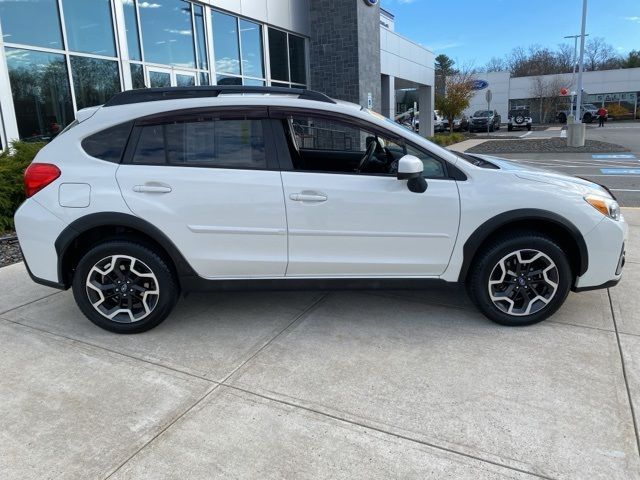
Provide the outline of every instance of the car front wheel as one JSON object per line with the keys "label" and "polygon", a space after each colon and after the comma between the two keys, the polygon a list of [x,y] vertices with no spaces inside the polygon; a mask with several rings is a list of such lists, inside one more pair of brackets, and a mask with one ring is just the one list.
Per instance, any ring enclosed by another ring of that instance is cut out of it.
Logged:
{"label": "car front wheel", "polygon": [[83,314],[92,322],[102,328],[115,333],[140,333],[151,329],[158,325],[169,315],[178,300],[178,287],[173,274],[166,262],[161,256],[144,246],[128,241],[113,241],[101,244],[88,251],[79,262],[73,279],[73,292],[75,300]]}
{"label": "car front wheel", "polygon": [[572,279],[572,272],[566,255],[559,245],[552,239],[535,232],[522,232],[501,237],[485,247],[477,256],[477,260],[470,273],[468,284],[468,291],[473,302],[485,316],[497,323],[510,326],[520,326],[529,325],[542,321],[554,314],[564,302],[569,292]]}

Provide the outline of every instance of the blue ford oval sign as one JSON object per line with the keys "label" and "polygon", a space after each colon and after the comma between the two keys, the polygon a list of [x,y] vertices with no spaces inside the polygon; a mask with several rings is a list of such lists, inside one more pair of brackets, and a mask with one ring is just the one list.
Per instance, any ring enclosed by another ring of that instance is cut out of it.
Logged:
{"label": "blue ford oval sign", "polygon": [[474,80],[473,83],[473,90],[482,90],[488,87],[489,83],[487,81],[483,80]]}
{"label": "blue ford oval sign", "polygon": [[367,5],[370,6],[374,6],[378,4],[379,0],[364,0]]}

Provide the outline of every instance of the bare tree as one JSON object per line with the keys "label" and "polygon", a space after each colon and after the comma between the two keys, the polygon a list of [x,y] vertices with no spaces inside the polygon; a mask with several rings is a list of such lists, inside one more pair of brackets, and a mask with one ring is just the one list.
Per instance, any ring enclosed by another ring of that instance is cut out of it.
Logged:
{"label": "bare tree", "polygon": [[553,73],[563,73],[570,72],[573,70],[575,58],[574,60],[574,47],[568,44],[564,43],[558,45],[558,48],[555,54],[556,58],[557,67],[558,71]]}
{"label": "bare tree", "polygon": [[504,59],[497,57],[492,57],[487,63],[483,69],[487,72],[494,72],[507,70],[507,64]]}
{"label": "bare tree", "polygon": [[536,76],[533,80],[530,92],[531,98],[535,100],[534,106],[538,113],[540,123],[545,123],[550,120],[562,98],[560,95],[560,90],[564,85],[564,80],[562,76],[557,75],[552,77]]}
{"label": "bare tree", "polygon": [[618,68],[620,64],[620,59],[612,45],[608,44],[602,37],[595,37],[588,40],[585,47],[585,56],[586,60],[585,65],[587,70],[604,70],[614,68]]}

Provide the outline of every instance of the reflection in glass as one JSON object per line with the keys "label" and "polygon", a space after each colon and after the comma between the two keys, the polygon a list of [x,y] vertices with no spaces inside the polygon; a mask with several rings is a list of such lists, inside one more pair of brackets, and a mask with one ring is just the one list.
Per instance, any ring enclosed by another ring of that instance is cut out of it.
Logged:
{"label": "reflection in glass", "polygon": [[270,59],[271,77],[276,80],[289,81],[287,50],[287,34],[284,32],[269,28],[269,51]]}
{"label": "reflection in glass", "polygon": [[241,51],[242,65],[242,75],[256,77],[264,77],[262,35],[261,26],[255,23],[241,19],[240,21],[241,43],[242,47]]}
{"label": "reflection in glass", "polygon": [[265,84],[266,83],[262,80],[252,79],[246,78],[243,80],[243,84],[246,86],[264,86]]}
{"label": "reflection in glass", "polygon": [[132,81],[132,88],[135,89],[146,88],[146,85],[144,75],[144,70],[142,65],[134,64],[130,64],[131,75]]}
{"label": "reflection in glass", "polygon": [[208,69],[207,53],[206,48],[206,40],[204,26],[204,10],[202,6],[193,4],[195,29],[196,33],[196,43],[198,62],[198,68],[204,69]]}
{"label": "reflection in glass", "polygon": [[51,138],[61,131],[74,117],[65,59],[63,55],[40,52],[11,48],[5,48],[6,58],[20,139],[40,137],[44,140]]}
{"label": "reflection in glass", "polygon": [[288,83],[272,82],[271,81],[271,86],[280,87],[290,88],[290,86]]}
{"label": "reflection in glass", "polygon": [[124,15],[129,57],[130,60],[142,60],[140,48],[138,25],[136,11],[136,7],[135,2],[138,0],[120,0],[123,5]]}
{"label": "reflection in glass", "polygon": [[306,83],[306,73],[305,50],[305,42],[304,38],[289,34],[289,52],[290,64],[291,82],[300,83]]}
{"label": "reflection in glass", "polygon": [[59,49],[63,48],[57,4],[57,0],[34,0],[27,2],[20,0],[0,0],[0,21],[2,29],[3,41],[7,43],[18,43]]}
{"label": "reflection in glass", "polygon": [[195,59],[194,40],[191,16],[191,3],[181,0],[164,0],[160,1],[147,1],[138,3],[145,59],[148,62],[179,66],[190,68],[195,68]]}
{"label": "reflection in glass", "polygon": [[200,74],[200,85],[209,85],[209,74],[202,72]]}
{"label": "reflection in glass", "polygon": [[233,85],[237,86],[242,85],[242,78],[238,77],[234,77],[221,75],[217,75],[217,85]]}
{"label": "reflection in glass", "polygon": [[115,94],[121,91],[119,72],[117,61],[104,60],[84,57],[70,56],[71,68],[77,107],[78,110],[84,108],[103,104]]}
{"label": "reflection in glass", "polygon": [[178,87],[195,86],[195,76],[192,75],[176,74],[176,84]]}
{"label": "reflection in glass", "polygon": [[171,87],[171,77],[170,73],[154,71],[149,71],[150,88]]}
{"label": "reflection in glass", "polygon": [[63,9],[65,21],[67,41],[69,50],[108,56],[116,56],[115,48],[111,9],[109,0],[62,0]]}
{"label": "reflection in glass", "polygon": [[216,71],[225,73],[236,74],[240,75],[240,57],[237,24],[237,18],[213,10],[212,15]]}

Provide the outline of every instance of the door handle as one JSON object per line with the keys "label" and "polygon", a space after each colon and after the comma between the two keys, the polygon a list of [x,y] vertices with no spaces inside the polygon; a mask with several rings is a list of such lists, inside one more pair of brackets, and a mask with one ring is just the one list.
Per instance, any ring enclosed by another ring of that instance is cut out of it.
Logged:
{"label": "door handle", "polygon": [[133,187],[133,191],[139,193],[169,193],[173,190],[169,185],[137,185]]}
{"label": "door handle", "polygon": [[303,192],[297,193],[290,194],[289,198],[294,201],[307,202],[314,203],[318,203],[327,201],[328,197],[326,195],[314,192]]}

